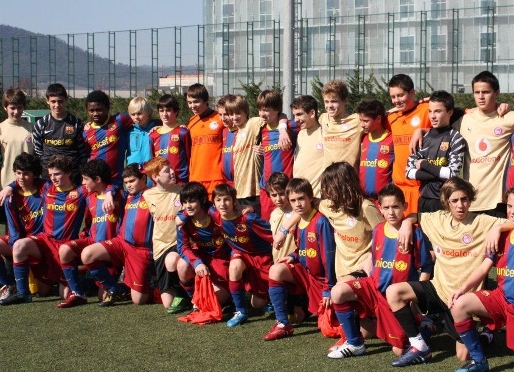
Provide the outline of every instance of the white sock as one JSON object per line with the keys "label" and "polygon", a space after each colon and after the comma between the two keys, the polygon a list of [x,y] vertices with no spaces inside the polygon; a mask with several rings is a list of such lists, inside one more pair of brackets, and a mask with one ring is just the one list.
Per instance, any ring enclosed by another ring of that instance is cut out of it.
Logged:
{"label": "white sock", "polygon": [[414,337],[409,337],[409,341],[411,345],[420,351],[425,351],[429,349],[428,345],[426,343],[422,337],[420,333],[419,333]]}

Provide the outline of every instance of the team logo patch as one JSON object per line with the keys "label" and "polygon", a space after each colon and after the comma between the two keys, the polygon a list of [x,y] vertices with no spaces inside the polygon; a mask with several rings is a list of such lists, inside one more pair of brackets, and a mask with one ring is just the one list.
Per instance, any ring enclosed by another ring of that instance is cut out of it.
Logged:
{"label": "team logo patch", "polygon": [[70,146],[74,143],[73,139],[65,139],[65,144],[66,146]]}
{"label": "team logo patch", "polygon": [[292,215],[292,212],[287,212],[286,214],[285,212],[285,217],[288,219],[290,219]]}
{"label": "team logo patch", "polygon": [[315,242],[316,240],[316,234],[313,232],[308,232],[307,236],[307,240],[310,242]]}
{"label": "team logo patch", "polygon": [[349,218],[347,222],[347,225],[350,227],[354,227],[356,223],[355,219],[353,218]]}
{"label": "team logo patch", "polygon": [[242,232],[246,232],[247,230],[247,228],[245,224],[237,224],[236,229],[237,231]]}
{"label": "team logo patch", "polygon": [[118,219],[116,218],[118,217],[112,214],[109,214],[107,217],[108,221],[113,223],[117,222]]}
{"label": "team logo patch", "polygon": [[171,141],[179,141],[179,135],[174,134],[172,135],[171,136]]}
{"label": "team logo patch", "polygon": [[68,197],[71,199],[76,199],[78,196],[78,192],[76,190],[72,190],[74,191],[71,191],[68,193]]}
{"label": "team logo patch", "polygon": [[436,246],[434,249],[434,252],[436,256],[442,255],[441,254],[442,250],[440,246]]}
{"label": "team logo patch", "polygon": [[468,234],[464,234],[462,237],[461,241],[465,244],[470,244],[473,240],[472,236]]}
{"label": "team logo patch", "polygon": [[174,201],[174,206],[176,207],[180,207],[181,205],[180,199],[179,201],[178,199]]}
{"label": "team logo patch", "polygon": [[307,249],[306,254],[308,258],[315,258],[317,256],[317,252],[316,249],[312,248],[308,248],[310,249]]}
{"label": "team logo patch", "polygon": [[216,237],[215,244],[219,246],[223,245],[225,241],[224,238],[220,237],[218,237],[217,239]]}
{"label": "team logo patch", "polygon": [[382,247],[381,245],[376,245],[375,248],[376,251],[380,250]]}
{"label": "team logo patch", "polygon": [[139,204],[139,208],[144,209],[148,209],[148,205],[146,201],[140,201]]}
{"label": "team logo patch", "polygon": [[178,153],[178,147],[174,146],[173,146],[169,148],[169,153],[174,154]]}
{"label": "team logo patch", "polygon": [[486,155],[490,152],[491,148],[491,145],[488,139],[484,138],[479,138],[475,143],[475,151],[480,155]]}
{"label": "team logo patch", "polygon": [[443,151],[447,151],[449,147],[449,142],[441,142],[440,146],[440,150]]}
{"label": "team logo patch", "polygon": [[76,210],[77,208],[78,207],[74,204],[65,204],[66,210],[70,212],[72,212]]}
{"label": "team logo patch", "polygon": [[244,244],[248,242],[249,241],[249,237],[243,236],[241,237],[239,237],[238,240],[240,243]]}
{"label": "team logo patch", "polygon": [[212,130],[216,130],[219,126],[219,124],[218,123],[214,121],[213,123],[212,121],[209,125],[209,128]]}
{"label": "team logo patch", "polygon": [[396,270],[399,271],[404,271],[406,270],[408,265],[407,264],[405,261],[401,260],[397,261],[396,260],[394,265]]}
{"label": "team logo patch", "polygon": [[388,167],[388,163],[387,160],[381,159],[379,161],[378,159],[377,165],[379,168],[384,169]]}
{"label": "team logo patch", "polygon": [[241,131],[240,133],[242,138],[246,138],[247,134],[245,131]]}
{"label": "team logo patch", "polygon": [[357,280],[356,280],[352,282],[352,286],[356,289],[361,289],[362,287],[359,281]]}
{"label": "team logo patch", "polygon": [[342,130],[345,131],[347,131],[349,129],[349,125],[345,123],[342,125]]}
{"label": "team logo patch", "polygon": [[317,143],[316,146],[316,150],[320,151],[323,150],[323,143]]}
{"label": "team logo patch", "polygon": [[390,147],[387,145],[381,145],[380,148],[380,153],[384,154],[388,154],[390,151]]}
{"label": "team logo patch", "polygon": [[117,127],[116,123],[112,123],[108,126],[108,130],[110,131],[114,131],[118,128]]}
{"label": "team logo patch", "polygon": [[[32,137],[30,136],[28,136],[23,140],[27,143],[32,143]],[[0,133],[1,135],[1,131]]]}
{"label": "team logo patch", "polygon": [[112,135],[108,137],[108,141],[109,143],[113,143],[117,141],[118,139],[118,137],[114,135]]}
{"label": "team logo patch", "polygon": [[75,130],[73,126],[69,125],[65,125],[65,134],[66,134],[70,135],[74,133]]}
{"label": "team logo patch", "polygon": [[412,127],[418,127],[420,125],[421,121],[420,117],[418,116],[414,116],[411,120],[410,124],[411,124]]}
{"label": "team logo patch", "polygon": [[503,129],[499,127],[495,127],[493,130],[493,133],[497,136],[501,136],[503,133]]}

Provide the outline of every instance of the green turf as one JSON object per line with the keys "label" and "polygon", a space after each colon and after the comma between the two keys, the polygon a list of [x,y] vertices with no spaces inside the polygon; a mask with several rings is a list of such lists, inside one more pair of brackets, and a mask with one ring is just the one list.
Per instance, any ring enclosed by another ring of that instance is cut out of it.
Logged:
{"label": "green turf", "polygon": [[[434,364],[397,369],[390,367],[390,363],[394,358],[388,346],[379,340],[367,341],[368,352],[366,356],[341,360],[331,360],[326,357],[326,350],[336,340],[324,338],[316,329],[314,322],[309,321],[295,328],[295,336],[287,339],[269,342],[264,342],[262,338],[274,322],[269,315],[252,314],[248,323],[232,329],[222,323],[204,326],[185,324],[177,321],[175,316],[168,315],[160,304],[137,306],[130,304],[118,304],[111,308],[98,308],[96,299],[91,299],[89,305],[68,309],[56,309],[57,297],[34,298],[34,303],[0,307],[2,323],[0,338],[0,370],[5,371],[333,371],[452,371],[461,365],[454,357],[454,343],[447,335],[434,336],[430,341],[434,354]],[[514,370],[514,355],[504,347],[504,333],[500,333],[493,347],[488,349],[492,371]]]}

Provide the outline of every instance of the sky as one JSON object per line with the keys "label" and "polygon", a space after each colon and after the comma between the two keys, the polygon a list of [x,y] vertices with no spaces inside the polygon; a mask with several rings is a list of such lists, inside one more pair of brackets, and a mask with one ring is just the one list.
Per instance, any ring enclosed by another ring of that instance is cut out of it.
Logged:
{"label": "sky", "polygon": [[203,0],[139,0],[133,1],[119,0],[10,0],[8,5],[4,6],[0,14],[0,24],[22,28],[32,32],[51,35],[74,34],[78,33],[131,30],[178,26],[198,25],[202,23],[203,15]]}

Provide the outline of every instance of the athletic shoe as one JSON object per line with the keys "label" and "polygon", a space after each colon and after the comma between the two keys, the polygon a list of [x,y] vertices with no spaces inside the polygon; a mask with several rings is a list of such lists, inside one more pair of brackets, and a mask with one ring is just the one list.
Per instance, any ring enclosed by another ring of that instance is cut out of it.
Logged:
{"label": "athletic shoe", "polygon": [[284,338],[293,336],[294,330],[291,324],[289,324],[285,325],[277,321],[270,330],[264,337],[264,340],[268,341],[281,339]]}
{"label": "athletic shoe", "polygon": [[265,313],[273,312],[274,310],[273,304],[269,303],[263,307],[262,310]]}
{"label": "athletic shoe", "polygon": [[192,308],[191,302],[187,299],[180,297],[174,297],[174,298],[171,305],[167,310],[168,314],[176,314],[182,312],[183,312]]}
{"label": "athletic shoe", "polygon": [[488,346],[493,343],[494,339],[494,332],[491,330],[485,327],[484,327],[480,333],[479,336],[479,340],[481,344],[484,348]]}
{"label": "athletic shoe", "polygon": [[331,352],[335,350],[341,346],[346,342],[346,337],[342,336],[338,341],[328,348],[328,351]]}
{"label": "athletic shoe", "polygon": [[454,371],[457,372],[480,372],[489,371],[489,365],[487,360],[486,360],[482,363],[478,363],[474,360],[472,359],[468,361],[462,367]]}
{"label": "athletic shoe", "polygon": [[248,319],[248,315],[239,311],[236,311],[231,319],[226,322],[228,323],[226,323],[228,327],[234,327],[244,323]]}
{"label": "athletic shoe", "polygon": [[14,294],[17,292],[17,289],[15,285],[5,285],[0,288],[0,301],[5,299]]}
{"label": "athletic shoe", "polygon": [[87,298],[79,295],[74,292],[71,292],[66,299],[59,303],[57,305],[58,308],[68,308],[87,304]]}
{"label": "athletic shoe", "polygon": [[107,291],[106,290],[104,299],[99,304],[100,307],[109,307],[114,305],[115,303],[116,302],[122,300],[120,297],[120,294],[116,292]]}
{"label": "athletic shoe", "polygon": [[402,356],[392,362],[392,366],[397,367],[402,367],[410,365],[426,363],[431,362],[432,356],[430,349],[428,349],[425,351],[420,351],[412,346],[406,350]]}
{"label": "athletic shoe", "polygon": [[348,358],[348,357],[364,355],[366,352],[365,345],[363,344],[356,346],[352,345],[345,341],[342,345],[338,346],[335,350],[331,351],[327,356],[332,359],[337,359]]}
{"label": "athletic shoe", "polygon": [[32,302],[32,295],[30,294],[24,295],[20,293],[14,293],[16,294],[12,294],[8,297],[0,301],[0,305],[4,305],[2,306],[16,304],[28,303]]}

